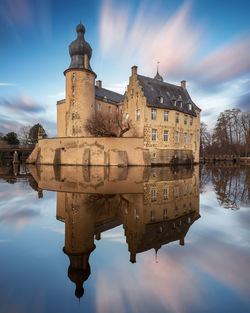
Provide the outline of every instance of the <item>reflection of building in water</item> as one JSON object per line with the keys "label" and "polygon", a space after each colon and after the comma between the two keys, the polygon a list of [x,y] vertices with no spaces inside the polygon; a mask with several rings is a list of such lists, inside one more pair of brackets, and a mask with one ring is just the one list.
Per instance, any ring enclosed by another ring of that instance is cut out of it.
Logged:
{"label": "reflection of building in water", "polygon": [[83,293],[83,282],[90,276],[89,255],[95,249],[94,238],[100,241],[102,232],[122,224],[124,229],[132,264],[136,261],[136,254],[146,251],[153,248],[157,251],[163,245],[177,240],[184,246],[184,239],[192,223],[199,218],[199,171],[197,166],[192,169],[180,168],[175,170],[170,168],[157,168],[131,167],[127,168],[81,167],[59,167],[55,168],[43,166],[30,168],[32,174],[38,182],[38,187],[44,189],[57,190],[57,219],[65,222],[65,243],[64,252],[68,255],[70,262],[68,273],[69,278],[76,284],[76,296],[81,297]]}

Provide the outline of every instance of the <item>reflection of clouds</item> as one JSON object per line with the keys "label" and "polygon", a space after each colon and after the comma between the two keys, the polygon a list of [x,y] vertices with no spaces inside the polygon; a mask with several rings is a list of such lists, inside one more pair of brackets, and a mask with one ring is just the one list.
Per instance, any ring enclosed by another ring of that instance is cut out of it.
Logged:
{"label": "reflection of clouds", "polygon": [[40,212],[30,209],[21,209],[21,210],[17,208],[7,208],[5,209],[0,211],[0,224],[10,225],[15,227],[17,229],[21,229],[25,227],[29,222],[40,215]]}
{"label": "reflection of clouds", "polygon": [[[132,268],[136,270],[136,276],[133,270],[131,271],[123,269],[122,273],[119,268],[115,274],[116,280],[111,281],[108,274],[100,273],[97,282],[97,294],[96,303],[98,312],[122,312],[127,311],[126,307],[130,307],[132,312],[147,312],[154,308],[157,313],[161,307],[163,311],[183,313],[187,311],[187,305],[190,303],[195,303],[202,306],[201,300],[201,296],[199,292],[199,283],[195,274],[191,269],[187,267],[185,263],[168,255],[161,257],[160,263],[155,263],[152,254],[146,254],[140,261],[139,266]],[[118,303],[115,301],[118,297]]]}
{"label": "reflection of clouds", "polygon": [[126,239],[124,235],[123,234],[118,232],[116,233],[106,232],[108,233],[102,233],[102,238],[110,241],[115,242],[126,243]]}
{"label": "reflection of clouds", "polygon": [[221,282],[229,288],[233,289],[243,296],[244,295],[248,295],[250,291],[250,277],[249,270],[250,258],[249,254],[245,251],[245,247],[238,247],[234,245],[227,244],[222,240],[218,239],[218,235],[216,238],[207,237],[207,242],[202,242],[200,245],[201,249],[197,250],[193,257],[195,264],[205,273],[211,276],[216,280]]}
{"label": "reflection of clouds", "polygon": [[54,226],[50,227],[44,227],[42,228],[56,233],[63,234],[64,236],[65,232],[65,229],[63,224],[63,227],[52,227]]}

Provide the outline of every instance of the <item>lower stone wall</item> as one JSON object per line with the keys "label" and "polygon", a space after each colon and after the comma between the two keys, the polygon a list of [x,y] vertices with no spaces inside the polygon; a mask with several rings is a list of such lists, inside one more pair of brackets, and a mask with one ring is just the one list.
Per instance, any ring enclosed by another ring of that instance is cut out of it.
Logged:
{"label": "lower stone wall", "polygon": [[80,137],[74,138],[70,137],[60,138],[41,139],[27,160],[27,163],[62,165],[102,165],[119,166],[123,167],[131,165],[138,165],[145,166],[169,164],[191,164],[195,162],[192,150],[144,148],[144,138],[130,138],[126,137],[122,138],[87,137]]}
{"label": "lower stone wall", "polygon": [[83,137],[73,138],[67,137],[69,138],[59,138],[41,139],[26,162],[28,163],[62,165],[113,165],[118,166],[139,165],[143,165],[145,166],[150,165],[149,151],[143,148],[143,138],[110,138],[99,137],[95,138],[93,137],[89,138]]}
{"label": "lower stone wall", "polygon": [[150,154],[151,164],[170,164],[174,165],[183,164],[192,164],[197,161],[195,159],[194,161],[193,151],[188,149],[150,149]]}

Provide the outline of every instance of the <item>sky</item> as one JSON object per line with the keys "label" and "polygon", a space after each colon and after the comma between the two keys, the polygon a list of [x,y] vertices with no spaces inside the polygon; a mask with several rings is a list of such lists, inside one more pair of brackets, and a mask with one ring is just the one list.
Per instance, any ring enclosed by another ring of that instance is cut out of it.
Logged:
{"label": "sky", "polygon": [[56,136],[56,101],[65,99],[65,79],[63,73],[70,63],[68,47],[71,42],[76,39],[76,26],[81,20],[86,29],[85,38],[93,50],[90,63],[99,80],[103,80],[103,87],[124,94],[133,65],[137,65],[139,74],[152,77],[156,74],[156,66],[159,61],[159,71],[166,82],[179,85],[182,79],[187,80],[187,88],[194,102],[202,109],[201,120],[207,123],[209,127],[213,127],[220,112],[226,109],[239,108],[244,111],[250,111],[250,1],[206,0],[192,0],[188,1],[172,0],[137,1],[107,0],[0,0],[0,132],[19,131],[19,127],[41,123],[49,136]]}

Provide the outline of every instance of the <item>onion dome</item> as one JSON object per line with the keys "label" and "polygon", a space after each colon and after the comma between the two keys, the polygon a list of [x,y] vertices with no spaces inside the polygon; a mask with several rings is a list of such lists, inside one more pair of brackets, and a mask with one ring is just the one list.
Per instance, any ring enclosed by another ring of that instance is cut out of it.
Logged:
{"label": "onion dome", "polygon": [[[85,31],[85,27],[84,27],[81,22],[76,28],[77,35],[77,39],[72,42],[69,46],[69,53],[71,57],[71,62],[69,68],[70,69],[87,69],[92,71],[89,61],[90,61],[92,54],[92,49],[89,44],[89,43],[85,41],[84,37]],[[87,57],[87,63],[84,56],[86,55]]]}

